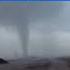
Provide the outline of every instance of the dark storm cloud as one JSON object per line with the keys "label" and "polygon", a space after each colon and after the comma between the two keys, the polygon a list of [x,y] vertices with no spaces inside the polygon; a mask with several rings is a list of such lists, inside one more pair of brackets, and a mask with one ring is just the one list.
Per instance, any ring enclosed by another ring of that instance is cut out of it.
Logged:
{"label": "dark storm cloud", "polygon": [[[25,4],[23,3],[23,4],[17,4],[17,3],[15,3],[15,6],[9,4],[5,5],[4,4],[2,6],[0,6],[0,24],[1,26],[0,26],[2,30],[1,30],[1,32],[5,37],[6,38],[6,41],[8,37],[13,37],[11,38],[12,42],[14,40],[16,41],[15,43],[17,44],[19,41],[17,42],[17,40],[20,40],[20,43],[22,43],[22,47],[25,54],[26,56],[28,53],[29,52],[30,55],[39,55],[41,56],[44,55],[45,56],[45,55],[51,56],[53,54],[54,55],[55,52],[57,51],[54,51],[56,49],[55,46],[57,46],[58,47],[60,43],[60,46],[61,46],[61,43],[60,42],[57,42],[57,41],[62,41],[62,43],[63,43],[63,40],[61,40],[61,36],[64,35],[63,37],[65,38],[66,37],[69,36],[69,33],[65,32],[64,29],[66,29],[68,26],[66,27],[66,22],[67,20],[65,20],[65,18],[62,17],[65,17],[66,15],[64,15],[65,13],[63,12],[63,10],[66,4],[65,5],[61,2],[60,3],[57,3],[57,2],[41,2],[39,3],[39,2],[36,2],[34,3],[34,2],[32,2],[30,3],[28,2],[28,3],[25,3]],[[12,49],[15,51],[18,49],[19,50],[19,48],[17,48],[17,45],[13,47],[15,47],[15,50],[14,50],[14,48],[11,48],[12,47],[12,44],[10,48]],[[20,53],[21,49],[20,49],[19,53]],[[21,45],[18,46],[18,47],[20,47]],[[57,42],[57,45],[56,45],[56,42]],[[13,52],[12,50],[11,53]],[[4,28],[3,30],[2,28]],[[12,32],[11,30],[13,30]],[[9,48],[9,46],[7,48]],[[6,51],[6,53],[8,52]],[[9,56],[11,56],[8,54]],[[6,30],[7,27],[7,30]],[[66,12],[66,11],[64,10]],[[63,25],[61,26],[61,25]],[[17,32],[19,32],[17,33]],[[12,34],[14,34],[12,35]],[[20,35],[18,36],[18,35]],[[18,38],[19,37],[19,39]],[[14,38],[16,38],[14,39]],[[56,41],[56,40],[58,40]],[[27,51],[29,51],[27,52]],[[31,53],[33,53],[31,54]],[[68,10],[68,9],[67,9]],[[68,21],[69,21],[69,20]],[[64,24],[65,23],[65,24]],[[65,34],[65,35],[64,34]],[[2,36],[1,36],[2,37]],[[17,37],[16,36],[17,36]],[[10,38],[9,38],[10,39]],[[63,39],[63,38],[62,38]],[[68,38],[67,38],[68,39]],[[8,40],[9,41],[9,40]],[[10,41],[11,42],[11,41]],[[8,44],[8,43],[7,43]],[[64,45],[64,44],[63,44]],[[4,46],[4,45],[3,45]],[[28,47],[27,47],[28,46]],[[3,48],[2,48],[3,49]],[[9,51],[8,51],[9,52]],[[53,51],[54,51],[54,52]],[[15,52],[14,52],[15,53]]]}

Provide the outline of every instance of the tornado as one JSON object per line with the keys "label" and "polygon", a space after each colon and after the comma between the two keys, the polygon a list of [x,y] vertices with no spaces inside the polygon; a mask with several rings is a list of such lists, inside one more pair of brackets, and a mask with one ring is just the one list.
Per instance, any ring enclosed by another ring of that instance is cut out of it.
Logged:
{"label": "tornado", "polygon": [[[29,36],[28,23],[28,18],[21,15],[18,15],[20,16],[19,18],[18,16],[19,20],[17,20],[17,24],[16,25],[17,29],[21,42],[23,53],[23,57],[27,57],[28,55],[28,49],[27,51],[28,47],[27,48],[28,44],[28,37],[29,39],[28,35]],[[23,13],[24,13],[24,12],[23,11]],[[25,16],[26,16],[26,15],[25,14]]]}
{"label": "tornado", "polygon": [[28,54],[28,46],[27,48],[28,44],[28,40],[29,36],[28,38],[29,34],[28,23],[29,25],[28,15],[26,14],[28,14],[26,10],[28,8],[24,8],[24,5],[21,9],[21,5],[20,7],[18,6],[16,11],[17,11],[14,17],[15,26],[16,26],[18,32],[21,42],[23,53],[23,57],[26,58],[27,58]]}

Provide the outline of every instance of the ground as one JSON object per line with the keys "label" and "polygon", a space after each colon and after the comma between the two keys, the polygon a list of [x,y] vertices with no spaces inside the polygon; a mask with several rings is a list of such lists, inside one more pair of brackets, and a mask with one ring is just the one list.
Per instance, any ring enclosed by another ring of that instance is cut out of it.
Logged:
{"label": "ground", "polygon": [[22,60],[13,61],[8,64],[0,64],[0,70],[70,70],[70,65],[69,67],[70,63],[69,60],[70,62],[70,58],[68,58],[70,57],[66,58],[52,59],[53,60],[49,59],[45,58],[46,59],[32,59],[26,60],[20,59]]}

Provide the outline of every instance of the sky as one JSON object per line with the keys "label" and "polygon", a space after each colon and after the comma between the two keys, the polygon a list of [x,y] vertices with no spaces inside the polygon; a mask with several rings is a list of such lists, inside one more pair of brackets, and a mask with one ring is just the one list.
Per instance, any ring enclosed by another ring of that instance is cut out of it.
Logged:
{"label": "sky", "polygon": [[69,8],[70,9],[69,5],[70,3],[60,2],[59,3],[55,2],[38,2],[34,3],[30,2],[32,3],[23,3],[19,4],[17,3],[9,4],[3,3],[5,4],[1,4],[0,9],[1,10],[0,13],[0,56],[1,58],[10,59],[22,58],[23,57],[26,55],[32,56],[43,57],[51,57],[66,56],[70,56],[70,42],[69,44],[70,40],[70,12]]}

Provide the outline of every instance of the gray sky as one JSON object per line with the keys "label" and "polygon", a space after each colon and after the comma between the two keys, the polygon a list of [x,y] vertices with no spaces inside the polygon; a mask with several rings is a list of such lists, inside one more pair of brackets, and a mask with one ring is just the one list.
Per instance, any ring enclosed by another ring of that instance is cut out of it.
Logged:
{"label": "gray sky", "polygon": [[[70,10],[69,3],[64,3],[66,2],[60,3],[52,2],[48,3],[50,2],[42,2],[44,3],[40,2],[34,3],[30,2],[32,3],[23,3],[25,4],[22,3],[21,5],[16,3],[17,4],[13,3],[13,7],[11,4],[5,4],[5,3],[0,6],[0,11],[1,9],[0,14],[0,57],[6,58],[7,59],[11,59],[18,58],[22,57],[22,52],[24,48],[22,50],[22,44],[20,43],[24,42],[23,44],[25,47],[27,43],[28,54],[31,56],[34,56],[49,57],[69,55],[70,51],[70,42],[69,44],[70,38]],[[22,39],[25,37],[26,41]],[[27,4],[27,6],[25,5]],[[25,32],[25,36],[24,34]]]}

